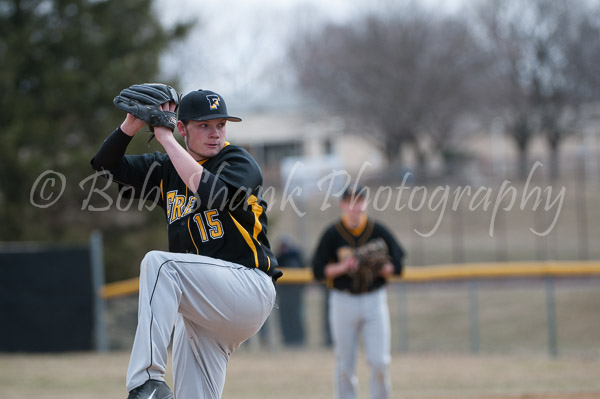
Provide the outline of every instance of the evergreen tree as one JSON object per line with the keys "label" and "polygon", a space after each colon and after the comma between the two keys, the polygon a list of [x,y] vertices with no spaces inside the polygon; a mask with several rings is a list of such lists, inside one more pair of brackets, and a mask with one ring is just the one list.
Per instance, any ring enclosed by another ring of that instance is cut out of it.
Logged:
{"label": "evergreen tree", "polygon": [[[0,241],[45,240],[59,241],[86,240],[92,225],[100,220],[107,224],[115,217],[81,211],[82,204],[89,194],[78,184],[93,173],[88,162],[108,133],[119,124],[125,114],[112,105],[112,99],[122,89],[136,83],[159,81],[159,60],[162,53],[178,40],[184,38],[191,27],[190,23],[178,23],[168,28],[161,24],[152,8],[152,0],[121,1],[117,0],[0,0],[0,124],[2,128],[0,158]],[[65,190],[59,200],[49,208],[39,207],[57,197],[63,186]],[[44,173],[55,180],[39,180],[35,187],[36,179]],[[176,82],[165,82],[176,86]]]}

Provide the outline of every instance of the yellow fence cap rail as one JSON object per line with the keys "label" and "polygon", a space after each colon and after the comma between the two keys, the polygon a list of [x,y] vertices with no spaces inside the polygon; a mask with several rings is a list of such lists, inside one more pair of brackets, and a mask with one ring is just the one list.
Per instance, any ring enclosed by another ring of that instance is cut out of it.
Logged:
{"label": "yellow fence cap rail", "polygon": [[[508,278],[557,276],[573,276],[600,275],[600,261],[551,261],[547,262],[516,262],[484,263],[450,264],[418,267],[414,266],[406,267],[403,276],[391,278],[391,282],[424,282],[450,280],[491,278]],[[127,280],[109,283],[102,287],[100,294],[102,298],[109,298],[134,294],[139,290],[139,278],[132,278]],[[281,268],[285,274],[278,280],[278,284],[305,284],[314,282],[312,269],[308,268]]]}

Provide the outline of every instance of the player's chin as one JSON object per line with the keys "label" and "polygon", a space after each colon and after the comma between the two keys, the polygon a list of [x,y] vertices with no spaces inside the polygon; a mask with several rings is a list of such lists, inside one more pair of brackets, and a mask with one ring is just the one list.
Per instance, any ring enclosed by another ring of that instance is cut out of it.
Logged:
{"label": "player's chin", "polygon": [[222,147],[223,146],[215,145],[205,145],[203,149],[202,154],[205,158],[211,158],[215,156],[221,151]]}

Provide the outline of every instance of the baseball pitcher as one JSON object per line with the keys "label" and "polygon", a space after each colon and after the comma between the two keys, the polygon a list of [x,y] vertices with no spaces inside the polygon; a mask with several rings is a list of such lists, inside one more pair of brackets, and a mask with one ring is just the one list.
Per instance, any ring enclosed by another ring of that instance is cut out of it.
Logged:
{"label": "baseball pitcher", "polygon": [[[125,120],[103,143],[91,162],[93,168],[119,184],[131,188],[127,192],[138,198],[147,198],[152,190],[159,193],[157,200],[164,212],[168,236],[169,252],[154,251],[148,252],[141,263],[139,297],[138,323],[126,379],[130,399],[169,399],[174,397],[164,378],[170,340],[173,335],[173,363],[174,391],[176,399],[220,398],[224,386],[227,363],[236,348],[260,329],[272,309],[275,299],[275,280],[281,275],[267,238],[267,205],[261,197],[262,173],[256,162],[245,150],[226,141],[226,122],[241,122],[240,118],[228,114],[225,102],[219,94],[208,90],[193,91],[180,99],[175,90],[167,85],[149,83],[132,86],[124,90],[113,100],[116,106],[127,112]],[[128,145],[138,131],[147,125],[165,151],[138,155],[125,155]],[[186,146],[180,145],[172,133],[176,127]]]}

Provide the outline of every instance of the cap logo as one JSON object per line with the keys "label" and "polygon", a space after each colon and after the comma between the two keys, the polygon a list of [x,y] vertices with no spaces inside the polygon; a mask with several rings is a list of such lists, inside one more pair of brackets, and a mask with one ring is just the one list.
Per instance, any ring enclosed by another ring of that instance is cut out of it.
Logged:
{"label": "cap logo", "polygon": [[219,96],[215,95],[207,95],[206,97],[209,102],[210,108],[212,110],[216,110],[220,105],[220,100]]}

